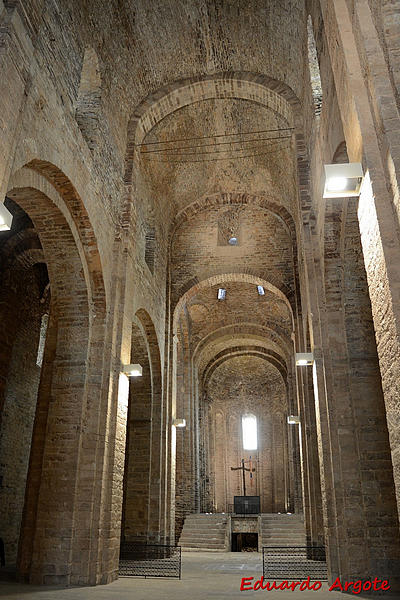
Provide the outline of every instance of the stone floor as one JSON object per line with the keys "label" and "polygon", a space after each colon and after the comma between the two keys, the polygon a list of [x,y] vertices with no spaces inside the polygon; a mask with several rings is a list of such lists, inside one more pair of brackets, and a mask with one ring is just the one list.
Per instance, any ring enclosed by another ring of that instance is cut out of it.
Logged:
{"label": "stone floor", "polygon": [[[293,592],[289,590],[267,591],[240,591],[241,577],[250,577],[259,578],[262,571],[261,553],[231,553],[183,552],[182,557],[182,580],[163,579],[121,578],[108,586],[63,588],[57,587],[39,587],[12,583],[0,582],[0,596],[11,600],[153,600],[211,600],[254,597],[264,598],[266,593],[268,598],[279,599],[320,600],[324,599],[335,600],[344,599],[343,594],[336,592],[329,592],[326,584],[318,591]],[[399,594],[386,593],[378,597],[400,598]],[[356,598],[371,598],[371,595],[358,594],[349,596]]]}

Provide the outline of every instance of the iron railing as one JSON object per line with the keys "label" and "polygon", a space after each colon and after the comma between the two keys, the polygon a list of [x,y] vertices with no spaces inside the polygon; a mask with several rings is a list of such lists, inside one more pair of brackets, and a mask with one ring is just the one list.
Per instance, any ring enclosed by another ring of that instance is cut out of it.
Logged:
{"label": "iron railing", "polygon": [[123,541],[120,548],[119,571],[119,576],[144,577],[166,577],[181,578],[181,548],[177,546],[139,544],[135,542]]}
{"label": "iron railing", "polygon": [[313,581],[327,581],[327,574],[326,555],[324,546],[268,546],[263,548],[263,575],[265,580],[295,580],[300,581],[305,580],[309,577]]}

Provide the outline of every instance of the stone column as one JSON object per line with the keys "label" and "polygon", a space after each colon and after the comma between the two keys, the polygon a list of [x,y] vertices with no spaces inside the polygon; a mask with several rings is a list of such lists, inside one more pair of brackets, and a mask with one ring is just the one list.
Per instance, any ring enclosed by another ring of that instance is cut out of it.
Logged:
{"label": "stone column", "polygon": [[[338,100],[350,161],[363,161],[364,169],[369,171],[369,179],[360,198],[359,215],[361,238],[370,296],[381,372],[397,494],[398,508],[400,512],[400,420],[398,406],[400,399],[400,247],[397,191],[397,169],[389,166],[398,159],[398,135],[400,123],[394,96],[389,84],[390,78],[372,21],[368,3],[362,0],[355,1],[354,18],[352,22],[345,0],[330,1],[322,0],[321,5],[329,52],[334,74]],[[370,63],[366,72],[365,65],[366,57]]]}
{"label": "stone column", "polygon": [[[337,261],[326,261],[326,276],[331,279],[325,284],[329,294],[328,282],[332,288],[332,296],[325,298],[323,291],[324,274],[321,268],[320,251],[317,239],[305,226],[305,245],[309,283],[309,297],[314,349],[314,389],[318,409],[317,420],[326,540],[331,579],[339,577],[343,580],[380,578],[390,580],[394,590],[398,584],[399,562],[399,533],[396,525],[394,495],[390,487],[389,448],[382,423],[382,394],[375,382],[376,372],[370,368],[371,357],[366,355],[360,363],[356,353],[364,353],[367,338],[366,307],[360,305],[355,308],[361,313],[351,317],[354,324],[360,317],[363,335],[358,339],[353,337],[354,328],[346,322],[343,306],[351,305],[351,299],[344,295],[345,289],[335,290],[335,279],[344,271],[338,268]],[[362,286],[354,285],[354,292],[362,304]],[[381,518],[377,527],[376,506],[380,507]],[[353,260],[351,273],[358,271]],[[341,247],[339,235],[337,245]]]}

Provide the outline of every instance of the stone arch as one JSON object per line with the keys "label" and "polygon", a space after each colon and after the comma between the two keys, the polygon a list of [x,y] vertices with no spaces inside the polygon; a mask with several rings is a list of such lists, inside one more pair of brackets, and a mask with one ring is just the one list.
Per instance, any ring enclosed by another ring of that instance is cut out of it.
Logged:
{"label": "stone arch", "polygon": [[268,196],[234,192],[232,193],[227,193],[208,195],[190,204],[177,214],[172,224],[170,236],[171,240],[176,232],[183,223],[191,219],[198,213],[213,208],[228,205],[248,205],[266,209],[280,219],[286,227],[292,239],[294,256],[295,256],[297,247],[295,223],[292,216],[287,209],[280,204],[279,199],[272,195]]}
{"label": "stone arch", "polygon": [[145,334],[139,322],[132,323],[131,344],[131,362],[140,364],[142,368],[142,376],[129,378],[129,397],[127,423],[123,501],[121,536],[123,540],[147,543],[149,520],[150,471],[151,451],[152,385],[152,369]]}
{"label": "stone arch", "polygon": [[142,308],[135,313],[145,334],[150,359],[152,382],[152,405],[151,458],[150,473],[151,471],[149,505],[149,531],[148,540],[155,542],[161,542],[167,534],[165,527],[165,515],[163,511],[164,490],[163,485],[163,460],[165,460],[166,446],[167,442],[165,438],[166,432],[165,414],[163,408],[162,374],[160,353],[157,335],[153,322],[146,310]]}
{"label": "stone arch", "polygon": [[[219,341],[235,338],[239,344],[240,339],[244,339],[247,343],[248,340],[254,340],[254,344],[259,341],[261,347],[267,347],[272,350],[277,354],[284,357],[287,363],[293,351],[293,341],[282,337],[267,323],[254,325],[254,323],[240,323],[235,325],[229,325],[223,326],[211,333],[198,343],[193,352],[193,360],[198,362],[199,366],[202,367],[203,358],[203,354],[207,365],[211,357],[206,352],[208,348]],[[211,348],[210,353],[214,352]]]}
{"label": "stone arch", "polygon": [[105,290],[100,255],[94,230],[91,225],[88,213],[82,200],[68,177],[55,165],[47,161],[34,159],[16,172],[10,179],[8,196],[12,199],[15,194],[14,188],[31,188],[39,191],[50,199],[51,203],[55,205],[61,213],[69,227],[80,255],[89,293],[89,299],[96,313],[104,315],[106,304]]}
{"label": "stone arch", "polygon": [[[243,440],[241,426],[235,436],[233,431],[221,438],[211,452],[210,460],[216,460],[217,466],[215,474],[226,479],[227,483],[225,491],[220,488],[219,493],[220,510],[225,511],[234,494],[242,494],[242,482],[238,472],[232,473],[229,467],[240,465],[241,457],[249,461],[250,455],[256,464],[256,488],[251,492],[246,483],[247,494],[261,495],[262,512],[270,512],[281,511],[287,501],[286,482],[288,478],[286,423],[285,415],[288,398],[288,393],[282,375],[274,364],[263,366],[268,357],[258,352],[243,352],[239,351],[225,355],[209,378],[214,380],[206,384],[211,418],[215,420],[217,411],[222,411],[224,421],[227,425],[234,414],[240,422],[244,414],[253,414],[258,420],[258,446],[252,450],[243,447]],[[257,387],[245,373],[237,370],[238,366],[249,365],[249,361],[266,375],[262,387]],[[220,468],[225,460],[225,469]],[[216,480],[211,483],[215,486]]]}
{"label": "stone arch", "polygon": [[234,346],[218,353],[206,366],[203,372],[202,377],[203,384],[205,385],[207,381],[218,366],[233,356],[240,356],[244,355],[249,356],[257,356],[262,358],[274,366],[279,372],[286,386],[288,385],[287,378],[287,372],[286,365],[282,364],[282,360],[278,354],[268,349],[263,348],[259,346],[254,346],[245,345],[241,346]]}
{"label": "stone arch", "polygon": [[279,113],[291,125],[294,119],[300,117],[300,102],[288,85],[264,75],[258,75],[247,72],[229,72],[215,74],[211,76],[191,78],[177,81],[162,88],[152,94],[140,104],[131,118],[128,126],[127,149],[125,168],[125,183],[129,186],[132,182],[133,164],[136,145],[141,143],[148,132],[168,114],[192,103],[211,98],[238,98],[250,100],[266,106]]}
{"label": "stone arch", "polygon": [[[288,243],[293,267],[293,285],[282,281],[279,270],[270,268],[256,271],[249,267],[245,267],[245,272],[268,281],[277,288],[281,290],[291,304],[294,314],[298,308],[299,299],[298,294],[299,285],[297,239],[295,222],[289,211],[280,203],[278,198],[272,195],[256,195],[244,193],[224,193],[208,195],[190,204],[175,217],[170,230],[169,243],[170,260],[172,260],[174,238],[179,234],[180,228],[201,214],[224,206],[231,207],[241,207],[248,206],[261,211],[268,211],[278,222],[289,237]],[[173,302],[190,288],[199,283],[198,277],[193,277],[182,285],[180,289],[173,291]],[[237,273],[243,271],[243,267],[237,265]],[[210,275],[217,275],[215,267]]]}
{"label": "stone arch", "polygon": [[233,98],[246,99],[268,107],[277,112],[286,120],[289,126],[293,126],[296,140],[298,174],[304,183],[300,189],[300,195],[306,219],[308,218],[311,202],[309,188],[309,159],[305,135],[303,129],[303,119],[300,101],[289,86],[282,82],[267,76],[248,72],[224,72],[212,75],[185,79],[174,82],[149,95],[137,108],[131,117],[128,125],[124,180],[126,187],[124,222],[127,227],[130,219],[131,192],[135,183],[134,171],[135,167],[135,153],[138,144],[142,143],[145,136],[162,118],[182,107],[204,99],[217,98]]}
{"label": "stone arch", "polygon": [[40,373],[37,363],[41,324],[43,316],[48,310],[48,302],[44,292],[48,281],[47,270],[44,264],[43,252],[38,236],[28,215],[10,199],[6,197],[6,206],[13,216],[12,230],[0,236],[0,339],[0,447],[2,484],[0,488],[0,528],[4,547],[6,564],[15,566],[19,542],[33,426],[34,422]]}
{"label": "stone arch", "polygon": [[292,306],[284,292],[271,283],[268,279],[251,272],[247,273],[240,272],[236,273],[233,272],[215,275],[201,281],[193,280],[187,283],[181,290],[178,300],[174,308],[174,317],[173,330],[176,334],[177,319],[184,304],[188,302],[192,298],[198,294],[201,289],[214,286],[220,283],[239,282],[251,283],[255,285],[261,285],[274,294],[285,303],[291,316],[292,324],[294,323]]}
{"label": "stone arch", "polygon": [[131,362],[141,364],[143,371],[142,377],[133,377],[130,381],[130,391],[125,462],[123,513],[122,520],[122,536],[124,540],[148,543],[159,542],[163,535],[162,507],[161,492],[163,442],[162,399],[162,378],[160,352],[156,333],[152,320],[146,310],[140,308],[135,315],[135,321],[132,325],[131,352]]}
{"label": "stone arch", "polygon": [[332,158],[332,163],[348,163],[349,161],[346,142],[343,139],[338,145],[336,149]]}
{"label": "stone arch", "polygon": [[[105,291],[96,240],[85,209],[72,184],[60,169],[44,161],[34,160],[14,174],[10,181],[7,195],[28,214],[39,236],[50,279],[51,291],[50,318],[38,395],[23,519],[21,529],[18,568],[22,576],[34,583],[48,583],[50,575],[47,571],[48,553],[52,554],[52,581],[67,584],[80,581],[96,582],[98,564],[95,545],[87,544],[83,553],[77,550],[83,536],[90,538],[99,527],[102,482],[98,472],[106,451],[101,436],[105,411],[104,393],[108,393],[109,370],[103,368],[104,356],[102,352],[105,338]],[[86,522],[85,529],[77,528],[78,523]],[[66,530],[71,533],[68,537],[61,533]],[[54,530],[45,525],[51,522]]]}
{"label": "stone arch", "polygon": [[160,353],[157,335],[152,319],[145,309],[142,308],[136,311],[136,316],[146,337],[151,364],[153,385],[161,386],[161,362]]}

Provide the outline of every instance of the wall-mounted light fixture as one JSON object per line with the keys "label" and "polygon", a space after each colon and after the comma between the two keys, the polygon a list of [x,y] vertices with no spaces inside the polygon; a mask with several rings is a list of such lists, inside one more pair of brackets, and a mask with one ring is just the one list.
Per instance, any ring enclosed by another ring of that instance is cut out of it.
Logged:
{"label": "wall-mounted light fixture", "polygon": [[296,366],[308,366],[313,364],[314,360],[313,353],[296,353],[295,358],[296,362]]}
{"label": "wall-mounted light fixture", "polygon": [[292,415],[288,415],[287,420],[288,424],[300,424],[300,417],[298,416]]}
{"label": "wall-mounted light fixture", "polygon": [[323,198],[341,198],[359,196],[363,175],[362,165],[359,163],[343,163],[339,164],[330,164],[324,165],[325,175],[325,184]]}
{"label": "wall-mounted light fixture", "polygon": [[129,377],[138,377],[142,376],[142,366],[139,364],[129,364],[123,366],[122,372],[128,376]]}
{"label": "wall-mounted light fixture", "polygon": [[180,419],[174,418],[172,422],[172,425],[178,428],[182,428],[186,427],[186,420],[184,419]]}
{"label": "wall-mounted light fixture", "polygon": [[11,229],[12,222],[13,216],[10,212],[5,206],[4,203],[0,202],[0,231],[7,231]]}
{"label": "wall-mounted light fixture", "polygon": [[218,290],[218,294],[217,296],[218,300],[225,300],[226,296],[226,289],[222,288],[219,288]]}

